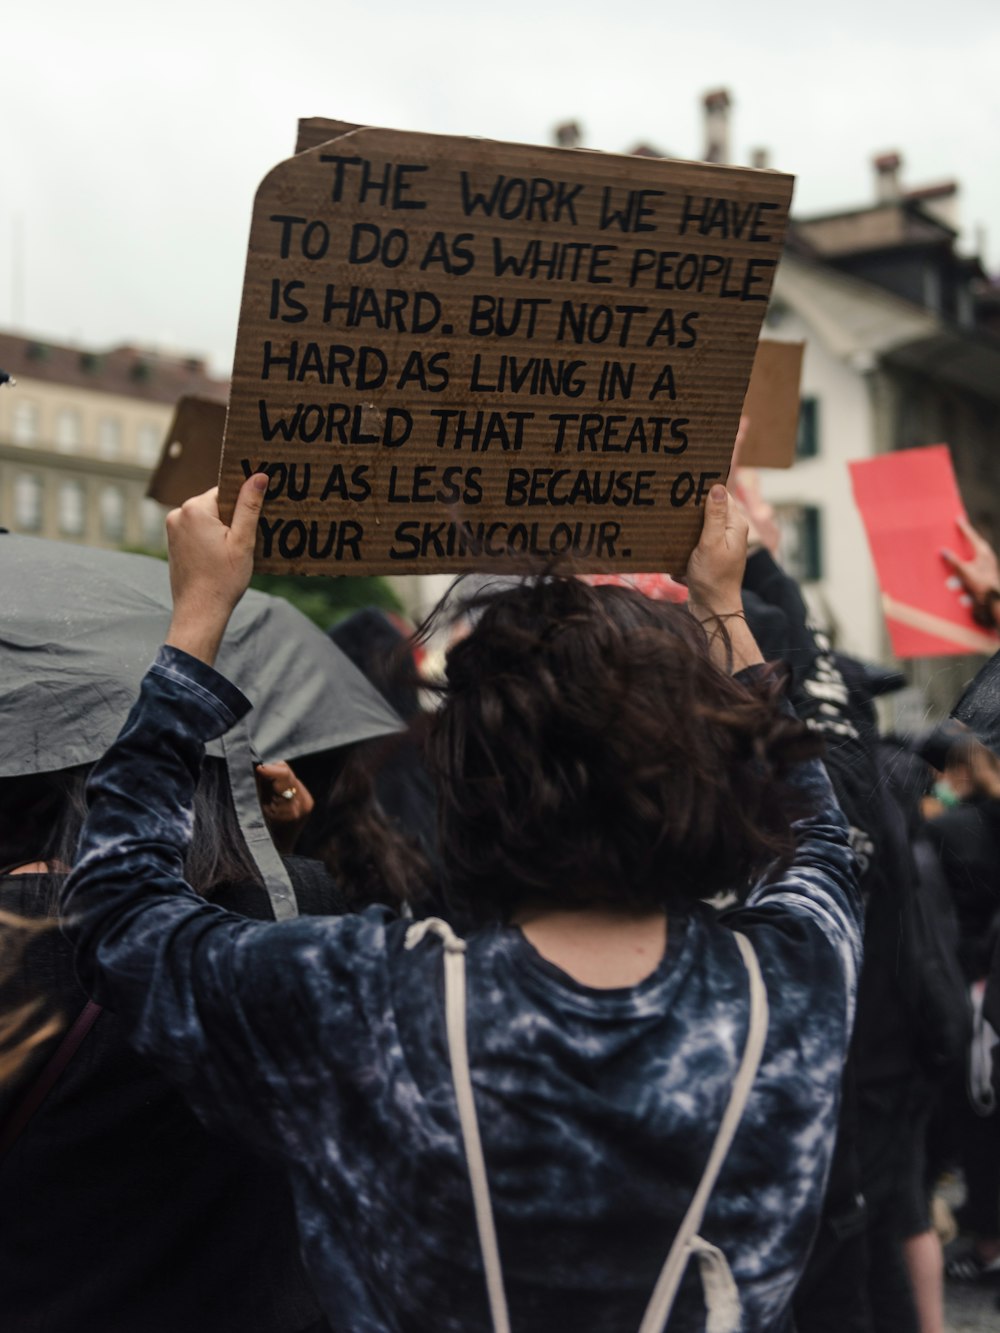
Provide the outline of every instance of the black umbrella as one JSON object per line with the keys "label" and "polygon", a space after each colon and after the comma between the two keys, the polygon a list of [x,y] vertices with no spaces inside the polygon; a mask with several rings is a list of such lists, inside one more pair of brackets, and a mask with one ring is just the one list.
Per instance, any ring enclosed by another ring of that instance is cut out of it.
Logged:
{"label": "black umbrella", "polygon": [[997,652],[981,669],[952,711],[952,717],[966,726],[986,745],[1000,757],[1000,652]]}
{"label": "black umbrella", "polygon": [[[160,560],[4,533],[0,543],[0,777],[50,771],[95,762],[115,739],[138,693],[140,682],[166,633],[172,607],[167,566]],[[209,750],[226,758],[234,801],[248,845],[266,881],[277,916],[295,915],[295,896],[260,815],[253,774],[254,761],[290,760],[396,732],[403,724],[378,693],[330,639],[285,600],[249,591],[235,610],[219,654],[218,667],[255,705],[249,716]]]}

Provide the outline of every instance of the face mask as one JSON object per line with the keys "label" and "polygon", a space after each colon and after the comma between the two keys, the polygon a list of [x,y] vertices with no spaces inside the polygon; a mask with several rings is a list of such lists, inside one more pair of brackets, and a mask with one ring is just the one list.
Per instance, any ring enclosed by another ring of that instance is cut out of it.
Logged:
{"label": "face mask", "polygon": [[946,779],[942,778],[935,781],[932,791],[935,798],[944,806],[948,808],[954,807],[960,804],[960,799],[951,788]]}

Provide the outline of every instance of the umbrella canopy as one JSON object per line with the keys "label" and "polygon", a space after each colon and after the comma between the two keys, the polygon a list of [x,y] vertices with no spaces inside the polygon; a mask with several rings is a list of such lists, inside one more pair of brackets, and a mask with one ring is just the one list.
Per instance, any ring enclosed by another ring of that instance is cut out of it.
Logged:
{"label": "umbrella canopy", "polygon": [[[140,681],[166,635],[171,612],[168,568],[157,559],[2,533],[0,551],[0,777],[47,771],[96,761],[116,737],[138,693]],[[219,654],[218,666],[255,704],[248,723],[255,750],[263,761],[294,758],[398,731],[402,723],[352,662],[315,626],[285,600],[250,591],[235,610]]]}
{"label": "umbrella canopy", "polygon": [[[137,696],[141,680],[165,636],[172,609],[167,565],[157,559],[2,533],[0,545],[0,777],[50,771],[97,761],[115,739]],[[403,725],[381,696],[330,639],[285,600],[249,591],[235,610],[218,656],[218,667],[255,705],[246,722],[209,750],[227,759],[236,807],[250,847],[267,882],[285,880],[276,857],[264,848],[252,779],[252,760],[286,760],[397,732]]]}
{"label": "umbrella canopy", "polygon": [[966,726],[986,745],[1000,757],[1000,653],[996,653],[981,669],[952,712],[952,717]]}

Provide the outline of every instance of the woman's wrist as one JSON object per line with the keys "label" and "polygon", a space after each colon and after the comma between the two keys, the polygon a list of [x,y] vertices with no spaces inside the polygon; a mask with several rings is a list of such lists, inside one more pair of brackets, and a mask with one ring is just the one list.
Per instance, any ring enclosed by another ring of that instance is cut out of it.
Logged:
{"label": "woman's wrist", "polygon": [[709,620],[720,620],[730,617],[743,616],[744,612],[741,593],[701,595],[698,590],[689,588],[688,610],[700,621],[704,623]]}
{"label": "woman's wrist", "polygon": [[748,667],[764,663],[763,656],[744,615],[741,613],[737,616],[725,619],[721,623],[725,625],[729,650],[727,666],[730,672],[734,674]]}
{"label": "woman's wrist", "polygon": [[214,665],[231,612],[220,609],[193,608],[176,603],[166,638],[165,643],[182,651],[210,666]]}
{"label": "woman's wrist", "polygon": [[709,607],[692,596],[688,603],[689,612],[702,624],[708,638],[710,654],[717,665],[733,674],[747,667],[762,663],[764,659],[746,620],[741,600],[728,598],[719,600],[717,609]]}

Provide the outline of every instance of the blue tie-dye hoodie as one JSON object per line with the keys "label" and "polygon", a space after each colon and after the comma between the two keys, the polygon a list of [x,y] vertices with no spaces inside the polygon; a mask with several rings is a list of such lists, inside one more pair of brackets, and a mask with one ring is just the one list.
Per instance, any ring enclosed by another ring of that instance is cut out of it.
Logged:
{"label": "blue tie-dye hoodie", "polygon": [[[836,1125],[841,1071],[850,1033],[861,944],[859,905],[845,825],[821,764],[811,761],[796,772],[815,813],[799,824],[795,862],[722,918],[707,904],[669,918],[667,952],[656,970],[637,986],[606,991],[583,986],[540,957],[516,927],[481,928],[468,940],[468,1021],[471,1067],[514,1333],[634,1333],[679,1223],[696,1188],[726,1105],[747,1034],[749,986],[731,929],[744,931],[757,951],[768,993],[770,1022],[764,1060],[700,1232],[726,1254],[743,1300],[745,1333],[788,1328],[788,1305],[816,1228]],[[445,1038],[441,946],[433,940],[404,951],[405,923],[380,906],[351,916],[262,923],[241,919],[197,897],[183,881],[182,862],[192,828],[192,797],[205,741],[226,731],[250,705],[219,673],[173,648],[162,649],[123,732],[90,779],[91,810],[64,900],[85,985],[128,1024],[136,1047],[182,1087],[203,1119],[286,1163],[293,1188],[306,1263],[333,1326],[353,1333],[469,1333],[490,1328],[488,1309]],[[706,1314],[696,1273],[688,1272],[668,1328],[703,1331]]]}

